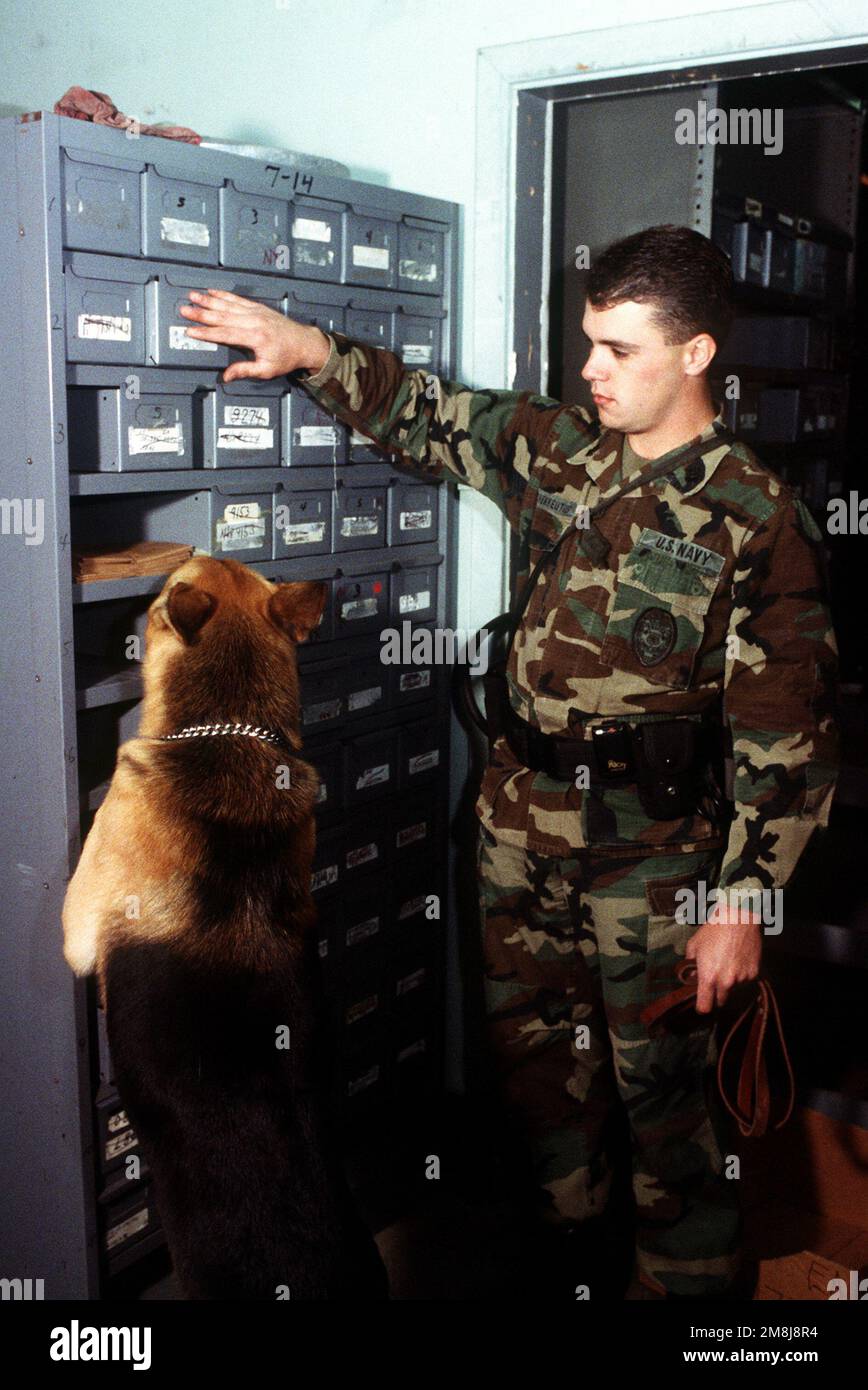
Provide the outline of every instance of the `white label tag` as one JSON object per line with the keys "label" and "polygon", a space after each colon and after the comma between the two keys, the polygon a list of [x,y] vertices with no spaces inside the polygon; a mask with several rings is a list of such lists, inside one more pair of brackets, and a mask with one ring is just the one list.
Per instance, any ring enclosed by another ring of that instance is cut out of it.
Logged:
{"label": "white label tag", "polygon": [[407,845],[425,839],[427,832],[427,823],[423,821],[407,827],[398,832],[396,836],[396,848],[403,848]]}
{"label": "white label tag", "polygon": [[161,240],[179,244],[206,247],[210,245],[210,230],[207,224],[202,222],[170,217],[162,217],[160,223],[160,230]]}
{"label": "white label tag", "polygon": [[341,701],[339,697],[332,700],[319,702],[311,705],[303,706],[302,715],[303,724],[322,722],[338,718],[341,713]]}
{"label": "white label tag", "polygon": [[344,537],[367,535],[375,535],[379,528],[379,516],[346,516],[342,518],[340,534]]}
{"label": "white label tag", "polygon": [[220,345],[215,342],[194,339],[187,336],[186,325],[173,325],[169,325],[169,346],[172,351],[217,351]]}
{"label": "white label tag", "polygon": [[311,892],[316,891],[323,887],[330,886],[338,881],[339,873],[338,865],[334,864],[328,866],[313,873],[311,877]]}
{"label": "white label tag", "polygon": [[423,261],[406,258],[399,261],[399,274],[402,278],[428,282],[434,282],[437,278],[437,262]]}
{"label": "white label tag", "polygon": [[424,966],[409,974],[396,982],[396,995],[400,996],[420,987],[423,983],[426,977],[427,972]]}
{"label": "white label tag", "polygon": [[431,528],[433,521],[433,513],[431,509],[400,512],[399,526],[401,530],[414,530]]}
{"label": "white label tag", "polygon": [[348,710],[352,711],[365,708],[378,701],[382,696],[382,687],[378,686],[349,694],[348,700]]}
{"label": "white label tag", "polygon": [[289,546],[293,545],[315,543],[325,539],[326,522],[306,522],[290,525],[285,528],[283,534],[285,544]]}
{"label": "white label tag", "polygon": [[430,606],[430,591],[424,590],[416,593],[405,594],[399,595],[399,611],[402,613],[416,611],[426,608]]}
{"label": "white label tag", "polygon": [[79,338],[126,342],[130,342],[132,335],[132,322],[130,316],[103,315],[88,313],[79,313],[77,334]]}
{"label": "white label tag", "polygon": [[366,940],[379,933],[381,920],[377,917],[372,917],[348,929],[345,935],[345,944],[350,946]]}
{"label": "white label tag", "polygon": [[404,901],[399,908],[398,916],[399,920],[404,920],[419,913],[424,911],[426,903],[426,899],[425,895],[420,895]]}
{"label": "white label tag", "polygon": [[389,270],[390,256],[389,249],[370,246],[363,244],[355,244],[352,248],[352,259],[353,265],[384,270]]}
{"label": "white label tag", "polygon": [[274,430],[270,428],[249,428],[222,426],[218,428],[217,447],[241,450],[263,450],[272,448],[274,441]]}
{"label": "white label tag", "polygon": [[306,425],[297,428],[293,435],[293,442],[300,447],[327,446],[332,447],[337,444],[337,430],[334,426]]}
{"label": "white label tag", "polygon": [[416,1055],[426,1052],[427,1048],[425,1039],[418,1039],[417,1041],[400,1050],[397,1054],[397,1060],[399,1063],[407,1060]]}
{"label": "white label tag", "polygon": [[388,781],[390,776],[390,764],[382,764],[367,769],[356,779],[355,788],[361,790]]}
{"label": "white label tag", "polygon": [[293,219],[291,235],[295,239],[325,242],[330,242],[332,235],[331,224],[323,220],[301,217],[297,217]]}
{"label": "white label tag", "polygon": [[128,451],[131,456],[146,454],[171,453],[178,455],[184,455],[184,445],[181,422],[171,425],[144,427],[128,426]]}
{"label": "white label tag", "polygon": [[137,1137],[132,1129],[128,1129],[105,1142],[104,1158],[107,1162],[133,1148],[137,1147],[138,1143]]}
{"label": "white label tag", "polygon": [[223,550],[246,549],[258,548],[264,544],[266,531],[266,518],[258,502],[243,502],[226,504],[222,518],[217,520],[215,526],[215,540],[218,548]]}
{"label": "white label tag", "polygon": [[143,1209],[108,1229],[106,1235],[106,1248],[110,1250],[123,1243],[139,1232],[147,1227],[149,1219],[149,1210],[146,1205]]}
{"label": "white label tag", "polygon": [[380,1068],[378,1064],[375,1064],[367,1071],[347,1084],[347,1092],[348,1098],[352,1096],[374,1084],[379,1080]]}
{"label": "white label tag", "polygon": [[352,428],[350,441],[353,446],[361,446],[374,447],[373,442],[366,436]]}
{"label": "white label tag", "polygon": [[346,1024],[352,1024],[373,1013],[380,1007],[379,994],[372,994],[354,1004],[346,1011],[345,1020]]}
{"label": "white label tag", "polygon": [[434,749],[426,753],[418,755],[409,759],[408,766],[408,773],[411,775],[428,769],[437,766],[440,758],[439,749]]}
{"label": "white label tag", "polygon": [[376,615],[377,611],[377,602],[375,597],[352,600],[341,605],[341,619],[353,620]]}
{"label": "white label tag", "polygon": [[355,868],[362,864],[368,863],[377,860],[379,856],[378,847],[376,842],[371,842],[348,852],[346,856],[346,867],[349,869]]}
{"label": "white label tag", "polygon": [[405,364],[410,365],[431,363],[433,356],[433,347],[429,344],[405,344],[402,349],[402,359]]}
{"label": "white label tag", "polygon": [[270,408],[266,406],[252,405],[233,405],[224,407],[224,425],[243,426],[268,427],[270,423]]}
{"label": "white label tag", "polygon": [[399,692],[429,687],[431,678],[431,670],[423,671],[410,671],[402,674],[399,679]]}
{"label": "white label tag", "polygon": [[328,797],[326,782],[320,782],[315,799],[315,803],[319,804],[327,801]]}

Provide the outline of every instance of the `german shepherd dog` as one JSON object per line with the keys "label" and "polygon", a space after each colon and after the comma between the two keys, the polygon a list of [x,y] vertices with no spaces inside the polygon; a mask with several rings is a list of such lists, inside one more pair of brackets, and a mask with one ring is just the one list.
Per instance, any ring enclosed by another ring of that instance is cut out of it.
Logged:
{"label": "german shepherd dog", "polygon": [[153,1175],[158,1206],[178,1280],[189,1299],[387,1299],[386,1271],[373,1240],[354,1209],[323,1103],[323,1037],[316,1000],[316,914],[310,891],[317,773],[299,757],[299,697],[295,647],[315,628],[324,607],[326,585],[313,582],[275,584],[235,560],[195,556],[173,571],[147,613],[140,734],[120,747],[111,785],[91,828],[63,904],[64,955],[76,974],[97,973],[118,1087]]}

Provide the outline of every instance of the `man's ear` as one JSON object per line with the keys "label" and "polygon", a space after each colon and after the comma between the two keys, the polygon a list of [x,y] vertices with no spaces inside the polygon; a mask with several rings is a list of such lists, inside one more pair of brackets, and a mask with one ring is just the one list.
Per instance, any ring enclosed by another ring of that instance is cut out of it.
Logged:
{"label": "man's ear", "polygon": [[329,585],[319,581],[283,583],[270,596],[268,604],[269,615],[274,624],[295,643],[303,643],[320,621],[325,605]]}
{"label": "man's ear", "polygon": [[183,581],[179,581],[170,589],[165,606],[165,612],[172,626],[187,644],[191,644],[204,625],[214,613],[218,605],[216,597],[207,591]]}

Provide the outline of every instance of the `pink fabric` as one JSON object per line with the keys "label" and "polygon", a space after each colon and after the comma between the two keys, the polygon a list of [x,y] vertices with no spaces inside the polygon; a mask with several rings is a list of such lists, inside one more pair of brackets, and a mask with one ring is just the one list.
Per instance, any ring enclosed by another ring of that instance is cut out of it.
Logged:
{"label": "pink fabric", "polygon": [[[134,125],[134,119],[120,112],[107,94],[72,85],[54,105],[54,113],[73,118],[124,129]],[[164,123],[154,125],[140,124],[135,127],[141,135],[158,136],[199,145],[202,137],[191,129],[183,126]]]}

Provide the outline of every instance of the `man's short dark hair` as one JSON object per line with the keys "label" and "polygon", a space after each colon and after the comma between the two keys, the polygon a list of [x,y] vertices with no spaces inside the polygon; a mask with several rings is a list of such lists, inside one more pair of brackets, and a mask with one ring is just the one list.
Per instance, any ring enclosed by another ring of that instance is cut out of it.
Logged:
{"label": "man's short dark hair", "polygon": [[723,251],[702,234],[683,226],[667,224],[650,227],[610,245],[593,263],[586,284],[587,299],[595,309],[605,309],[627,300],[653,305],[652,319],[663,333],[667,344],[684,343],[702,331],[712,335],[719,351],[727,335],[733,318],[732,275],[730,261]]}

